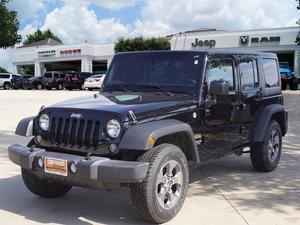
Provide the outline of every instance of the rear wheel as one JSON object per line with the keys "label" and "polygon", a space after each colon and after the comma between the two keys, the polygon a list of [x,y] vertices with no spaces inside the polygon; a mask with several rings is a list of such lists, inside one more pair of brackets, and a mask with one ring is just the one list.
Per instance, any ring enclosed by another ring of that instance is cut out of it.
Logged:
{"label": "rear wheel", "polygon": [[[41,179],[31,172],[23,168],[21,169],[23,181],[28,190],[37,195],[42,197],[51,198],[58,197],[63,195],[67,193],[72,187],[72,186],[64,184],[60,182]],[[33,139],[28,143],[28,145],[26,146],[30,147],[34,145],[35,143]]]}
{"label": "rear wheel", "polygon": [[257,170],[263,172],[269,172],[274,170],[277,166],[279,162],[281,154],[282,146],[282,135],[280,125],[275,121],[271,121],[263,142],[254,144],[251,148],[250,154],[253,167]]}
{"label": "rear wheel", "polygon": [[43,88],[42,85],[43,84],[37,84],[36,87],[37,90],[41,90]]}
{"label": "rear wheel", "polygon": [[10,83],[6,82],[5,84],[4,82],[3,88],[6,90],[10,89],[11,86]]}
{"label": "rear wheel", "polygon": [[293,90],[298,90],[298,79],[297,78],[293,78],[290,82],[290,89]]}
{"label": "rear wheel", "polygon": [[185,155],[177,146],[169,144],[162,144],[143,154],[138,161],[149,162],[149,166],[147,175],[144,181],[133,185],[131,189],[131,200],[137,211],[146,221],[153,223],[164,223],[174,218],[181,208],[185,200],[189,181],[188,164]]}
{"label": "rear wheel", "polygon": [[63,86],[60,82],[57,86],[58,91],[59,90],[62,90],[63,88]]}
{"label": "rear wheel", "polygon": [[281,82],[282,90],[286,90],[287,86],[287,84],[286,80],[282,79]]}

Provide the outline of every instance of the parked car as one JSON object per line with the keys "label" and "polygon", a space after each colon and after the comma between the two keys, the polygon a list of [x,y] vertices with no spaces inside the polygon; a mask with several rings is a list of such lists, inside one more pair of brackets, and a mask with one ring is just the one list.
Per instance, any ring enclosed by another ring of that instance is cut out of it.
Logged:
{"label": "parked car", "polygon": [[11,80],[14,78],[18,77],[20,75],[16,75],[9,73],[0,73],[0,87],[3,87],[3,89],[10,89],[11,87]]}
{"label": "parked car", "polygon": [[291,90],[297,90],[298,88],[298,80],[294,75],[291,68],[288,63],[289,62],[279,62],[280,72],[281,78],[282,90],[286,90],[287,86],[288,85],[289,85]]}
{"label": "parked car", "polygon": [[32,90],[30,89],[35,89],[39,90],[43,89],[42,81],[42,77],[40,76],[36,77],[32,77],[28,79],[26,83],[27,87],[27,89]]}
{"label": "parked car", "polygon": [[189,183],[189,167],[196,167],[208,161],[234,153],[239,156],[249,152],[252,165],[257,171],[268,172],[274,171],[279,162],[282,149],[282,137],[286,135],[288,126],[288,113],[283,104],[284,100],[281,92],[278,62],[276,54],[260,52],[205,50],[195,51],[160,51],[125,53],[117,54],[113,59],[100,93],[55,104],[41,109],[36,116],[29,117],[20,121],[15,134],[33,137],[27,146],[16,144],[9,146],[8,151],[9,159],[22,167],[22,177],[26,187],[33,193],[42,197],[57,197],[66,194],[73,185],[98,189],[105,188],[109,190],[123,186],[130,188],[131,200],[138,213],[147,221],[153,223],[163,223],[172,219],[180,210],[185,200]]}
{"label": "parked car", "polygon": [[62,90],[64,88],[64,84],[65,74],[64,72],[56,71],[49,71],[45,73],[42,79],[42,86],[49,90],[53,88],[55,88],[59,90]]}
{"label": "parked car", "polygon": [[84,90],[84,83],[85,79],[90,77],[91,75],[92,77],[92,73],[86,72],[74,72],[72,73],[66,73],[66,77],[64,83],[64,87],[69,90],[78,89]]}
{"label": "parked car", "polygon": [[84,88],[86,88],[91,91],[95,89],[97,89],[101,88],[103,81],[105,77],[105,74],[98,74],[94,75],[86,79],[85,80],[84,84]]}
{"label": "parked car", "polygon": [[27,87],[28,78],[29,79],[33,77],[33,75],[20,75],[22,76],[17,76],[12,78],[11,81],[11,88],[16,89],[27,89],[28,85]]}

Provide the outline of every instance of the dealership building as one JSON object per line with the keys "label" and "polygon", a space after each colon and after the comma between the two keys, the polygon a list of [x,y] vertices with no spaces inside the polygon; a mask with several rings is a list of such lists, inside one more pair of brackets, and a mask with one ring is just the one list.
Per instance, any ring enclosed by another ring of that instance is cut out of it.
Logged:
{"label": "dealership building", "polygon": [[92,44],[88,43],[72,45],[65,45],[50,39],[49,39],[23,46],[15,49],[13,55],[13,62],[14,73],[22,73],[22,67],[30,65],[34,67],[35,76],[41,76],[47,71],[61,71],[96,72],[102,73],[106,71],[114,55],[114,44]]}
{"label": "dealership building", "polygon": [[287,62],[297,77],[300,77],[300,46],[296,44],[295,39],[300,36],[299,27],[286,27],[284,28],[258,29],[254,30],[233,31],[229,31],[210,29],[203,29],[185,32],[171,35],[171,49],[175,50],[212,49],[224,49],[245,50],[271,52],[276,53],[280,62]]}
{"label": "dealership building", "polygon": [[[277,54],[280,62],[288,62],[297,77],[300,77],[299,69],[300,67],[300,47],[295,43],[296,37],[300,35],[299,27],[287,27],[283,28],[261,29],[254,30],[232,31],[209,29],[203,29],[174,34],[169,36],[171,44],[171,50],[211,49],[224,49],[247,50],[272,52]],[[14,73],[18,73],[22,72],[22,67],[26,65],[31,65],[34,69],[35,76],[43,75],[45,71],[57,70],[60,71],[97,72],[105,72],[111,61],[114,55],[114,44],[96,44],[86,43],[74,45],[65,45],[50,39],[17,48],[16,48],[13,54],[13,63]]]}

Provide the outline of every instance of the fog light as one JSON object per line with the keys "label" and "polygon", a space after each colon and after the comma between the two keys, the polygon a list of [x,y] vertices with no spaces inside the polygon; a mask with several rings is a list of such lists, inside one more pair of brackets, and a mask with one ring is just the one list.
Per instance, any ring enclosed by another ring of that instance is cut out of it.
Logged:
{"label": "fog light", "polygon": [[70,171],[75,174],[77,171],[77,165],[73,162],[71,163],[70,164]]}
{"label": "fog light", "polygon": [[44,164],[43,160],[44,159],[40,158],[38,160],[38,166],[41,168],[43,168]]}
{"label": "fog light", "polygon": [[109,147],[109,151],[114,154],[117,153],[118,149],[116,144],[110,144]]}

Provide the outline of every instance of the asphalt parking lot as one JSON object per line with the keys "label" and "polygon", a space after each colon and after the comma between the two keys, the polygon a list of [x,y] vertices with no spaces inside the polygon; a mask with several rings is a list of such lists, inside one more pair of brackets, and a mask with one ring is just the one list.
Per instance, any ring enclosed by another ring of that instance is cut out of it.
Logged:
{"label": "asphalt parking lot", "polygon": [[[283,142],[283,153],[279,167],[273,173],[260,173],[253,170],[250,162],[249,155],[238,156],[231,156],[209,163],[191,171],[190,184],[187,198],[183,207],[176,218],[167,224],[178,224],[199,225],[203,224],[222,225],[226,224],[233,225],[241,224],[266,225],[270,224],[277,225],[300,224],[300,140],[299,136],[300,130],[300,91],[288,91],[284,93],[286,105],[289,111],[289,131]],[[13,225],[20,224],[68,224],[77,225],[100,224],[144,224],[143,220],[139,218],[130,204],[128,189],[122,189],[110,192],[89,190],[80,188],[73,188],[66,196],[55,199],[42,199],[30,193],[23,184],[20,174],[20,168],[9,161],[7,157],[7,146],[13,143],[26,144],[30,139],[14,135],[14,130],[19,120],[27,116],[35,115],[42,105],[46,105],[74,97],[93,94],[93,92],[83,91],[52,91],[0,90],[0,224],[9,224]]]}

